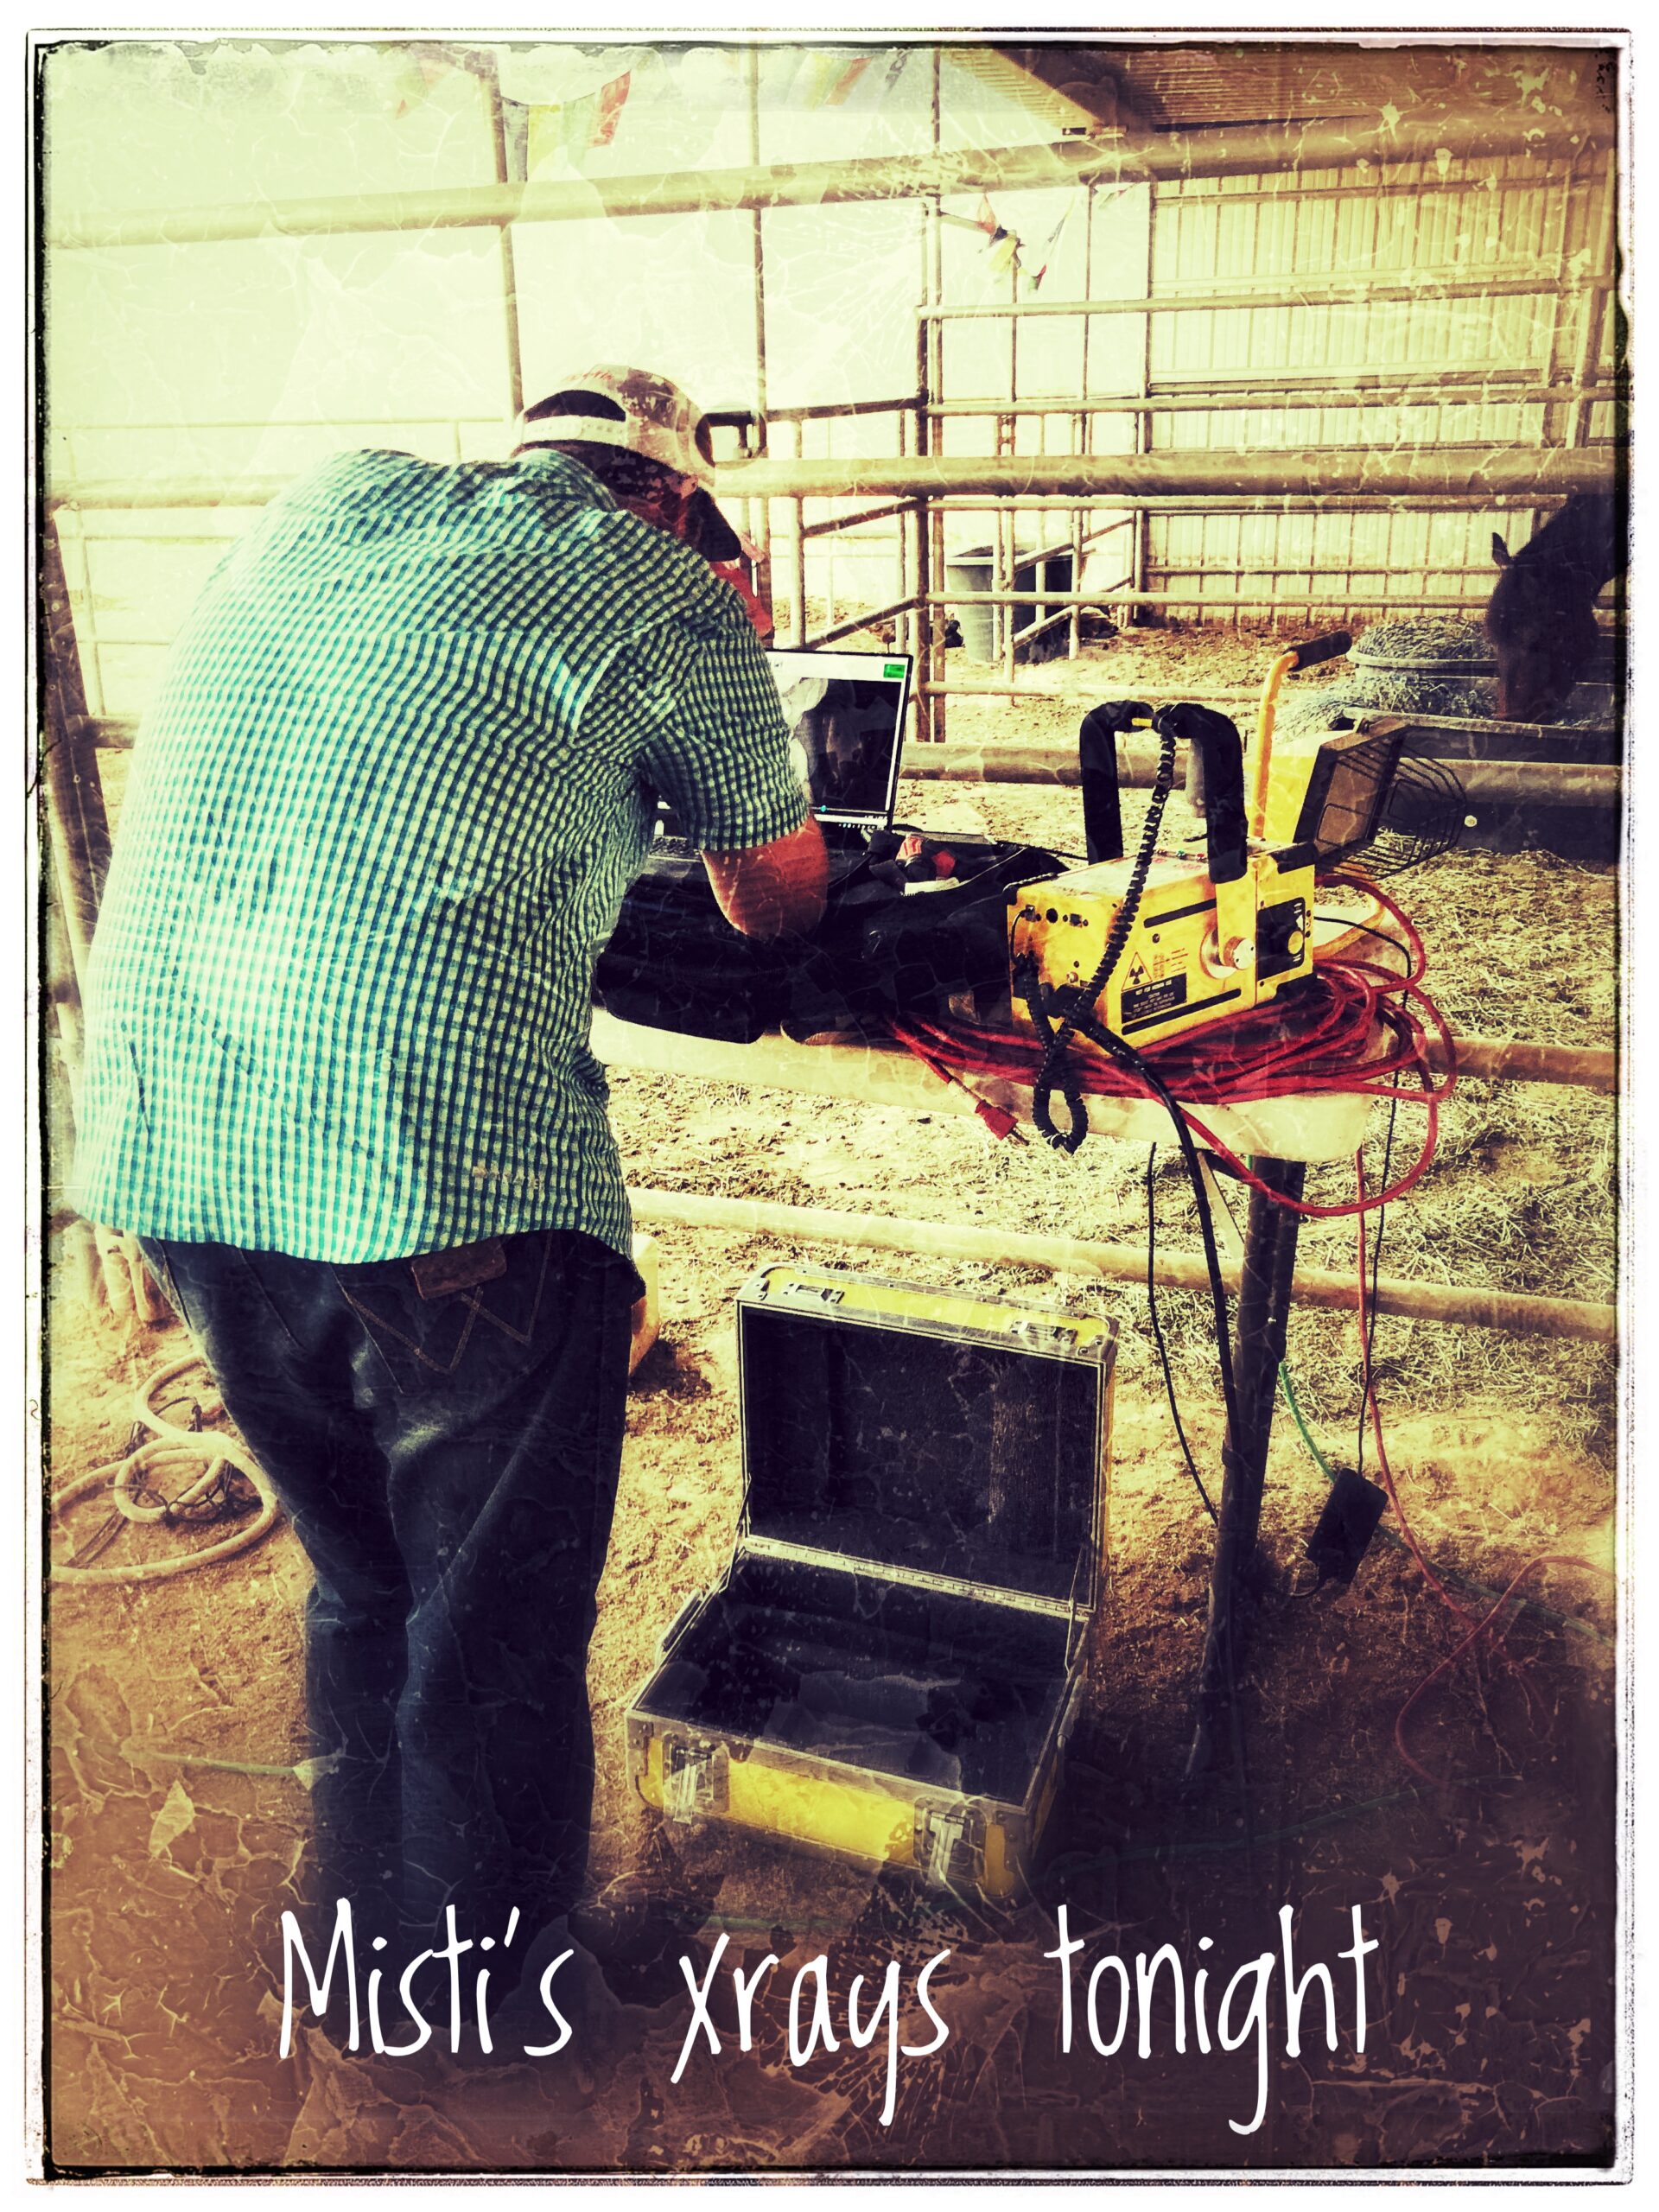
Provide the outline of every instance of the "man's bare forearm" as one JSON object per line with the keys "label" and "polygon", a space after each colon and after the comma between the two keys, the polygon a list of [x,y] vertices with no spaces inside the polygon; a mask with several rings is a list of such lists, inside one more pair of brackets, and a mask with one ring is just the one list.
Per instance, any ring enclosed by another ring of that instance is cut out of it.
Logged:
{"label": "man's bare forearm", "polygon": [[733,853],[705,852],[702,857],[717,901],[729,923],[743,934],[766,939],[810,931],[822,916],[828,881],[828,859],[818,823],[810,815],[798,831],[766,845]]}

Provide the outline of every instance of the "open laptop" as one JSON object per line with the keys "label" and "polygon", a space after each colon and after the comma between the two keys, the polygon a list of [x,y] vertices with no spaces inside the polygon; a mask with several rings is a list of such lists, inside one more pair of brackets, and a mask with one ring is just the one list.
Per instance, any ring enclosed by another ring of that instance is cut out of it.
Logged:
{"label": "open laptop", "polygon": [[[767,652],[790,731],[791,759],[833,856],[861,855],[869,832],[890,827],[896,800],[912,663],[905,653],[777,648]],[[658,853],[688,851],[666,807],[659,812],[664,833],[654,849]]]}

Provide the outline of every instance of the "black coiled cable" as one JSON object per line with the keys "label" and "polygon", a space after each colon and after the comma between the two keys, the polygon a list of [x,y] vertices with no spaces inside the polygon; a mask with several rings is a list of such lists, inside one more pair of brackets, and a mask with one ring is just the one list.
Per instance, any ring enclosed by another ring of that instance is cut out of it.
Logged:
{"label": "black coiled cable", "polygon": [[[1166,1109],[1179,1146],[1197,1209],[1209,1283],[1221,1382],[1230,1439],[1242,1439],[1232,1368],[1230,1320],[1207,1186],[1192,1134],[1179,1103],[1157,1071],[1135,1049],[1079,1006],[1069,1018],[1070,1026],[1137,1078]],[[1027,953],[1015,963],[1014,985],[1025,1000],[1040,1034],[1049,1040],[1058,1035],[1042,1003],[1042,987],[1035,957]]]}
{"label": "black coiled cable", "polygon": [[[1088,1035],[1096,1002],[1117,966],[1132,931],[1155,852],[1164,810],[1174,781],[1177,739],[1173,728],[1160,726],[1161,716],[1154,721],[1160,737],[1160,756],[1141,838],[1127,887],[1098,965],[1090,981],[1073,995],[1057,1027],[1049,1021],[1034,962],[1028,954],[1015,962],[1015,988],[1023,967],[1030,971],[1031,988],[1020,990],[1044,1043],[1043,1057],[1033,1080],[1032,1112],[1034,1124],[1048,1143],[1070,1154],[1077,1151],[1087,1133],[1087,1108],[1079,1082],[1067,1062],[1066,1046],[1073,1033]],[[1071,1125],[1060,1131],[1052,1116],[1051,1099],[1057,1086],[1065,1101]]]}

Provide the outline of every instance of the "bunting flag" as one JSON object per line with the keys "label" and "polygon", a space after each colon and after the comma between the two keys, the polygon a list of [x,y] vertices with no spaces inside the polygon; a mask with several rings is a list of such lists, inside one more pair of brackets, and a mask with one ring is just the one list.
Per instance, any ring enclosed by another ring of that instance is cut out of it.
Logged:
{"label": "bunting flag", "polygon": [[[564,162],[580,167],[580,156],[593,149],[613,143],[619,118],[629,94],[632,73],[625,73],[595,92],[558,105],[531,105],[525,110],[525,174],[533,175],[543,163]],[[514,104],[503,100],[504,111]]]}
{"label": "bunting flag", "polygon": [[1047,272],[1055,251],[1075,203],[1075,199],[1069,199],[1058,221],[1043,249],[1042,264],[1031,280],[1030,290],[1034,293],[1039,289]]}
{"label": "bunting flag", "polygon": [[601,88],[597,96],[595,118],[590,144],[596,147],[611,143],[614,137],[618,121],[629,93],[632,73],[626,72]]}
{"label": "bunting flag", "polygon": [[557,108],[524,108],[524,175],[530,178],[548,163],[575,163],[575,156],[588,150],[588,141],[593,136],[593,94],[583,99],[568,99]]}
{"label": "bunting flag", "polygon": [[404,46],[378,47],[365,44],[342,50],[327,51],[317,67],[316,80],[334,99],[355,112],[400,118],[424,102],[438,79],[448,73],[449,62],[424,48]]}
{"label": "bunting flag", "polygon": [[[915,49],[905,48],[890,54],[853,54],[820,49],[798,50],[791,58],[780,49],[767,58],[766,73],[770,99],[778,105],[811,109],[842,106],[851,111],[868,112],[879,107],[907,67]],[[782,74],[785,60],[791,61],[788,75]]]}
{"label": "bunting flag", "polygon": [[851,112],[869,113],[881,107],[910,61],[914,48],[904,48],[889,56],[875,55],[868,57],[870,66],[861,70],[856,79],[844,90],[836,105],[843,105]]}
{"label": "bunting flag", "polygon": [[578,156],[590,146],[597,105],[597,95],[589,96],[555,106],[531,106],[527,110],[526,171],[531,176],[545,163],[563,160],[575,165]]}
{"label": "bunting flag", "polygon": [[849,57],[845,51],[811,50],[802,54],[782,99],[791,105],[813,110],[842,105],[868,69],[874,57],[867,54]]}
{"label": "bunting flag", "polygon": [[1006,273],[1018,264],[1021,243],[1016,234],[999,227],[990,240],[987,251],[987,260],[992,273],[998,275]]}
{"label": "bunting flag", "polygon": [[424,103],[435,85],[449,73],[453,66],[448,60],[420,53],[409,55],[396,74],[394,118],[400,118]]}
{"label": "bunting flag", "polygon": [[1017,264],[1021,242],[1017,235],[1005,228],[999,221],[987,195],[982,194],[975,220],[977,227],[988,236],[987,263],[992,275],[1002,275]]}
{"label": "bunting flag", "polygon": [[503,97],[500,101],[507,182],[522,184],[527,181],[528,163],[528,130],[531,111],[526,105]]}
{"label": "bunting flag", "polygon": [[909,47],[903,47],[896,52],[881,81],[880,91],[883,96],[892,89],[908,65],[915,50]]}
{"label": "bunting flag", "polygon": [[827,57],[837,71],[822,104],[830,106],[840,106],[870,66],[871,56],[856,56],[849,66],[842,56]]}

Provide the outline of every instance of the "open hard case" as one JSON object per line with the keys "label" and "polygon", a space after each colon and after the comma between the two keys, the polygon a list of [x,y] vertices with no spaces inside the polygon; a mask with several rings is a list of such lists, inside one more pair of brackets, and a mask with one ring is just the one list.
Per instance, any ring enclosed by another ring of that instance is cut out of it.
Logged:
{"label": "open hard case", "polygon": [[737,1299],[745,1504],[736,1546],[720,1584],[690,1600],[664,1639],[658,1664],[626,1716],[629,1771],[643,1799],[673,1820],[721,1819],[850,1858],[913,1868],[931,1885],[1003,1897],[1017,1891],[1058,1788],[1059,1756],[1081,1699],[1084,1640],[1100,1595],[1116,1329],[1111,1321],[810,1268],[772,1266],[750,1281]]}

